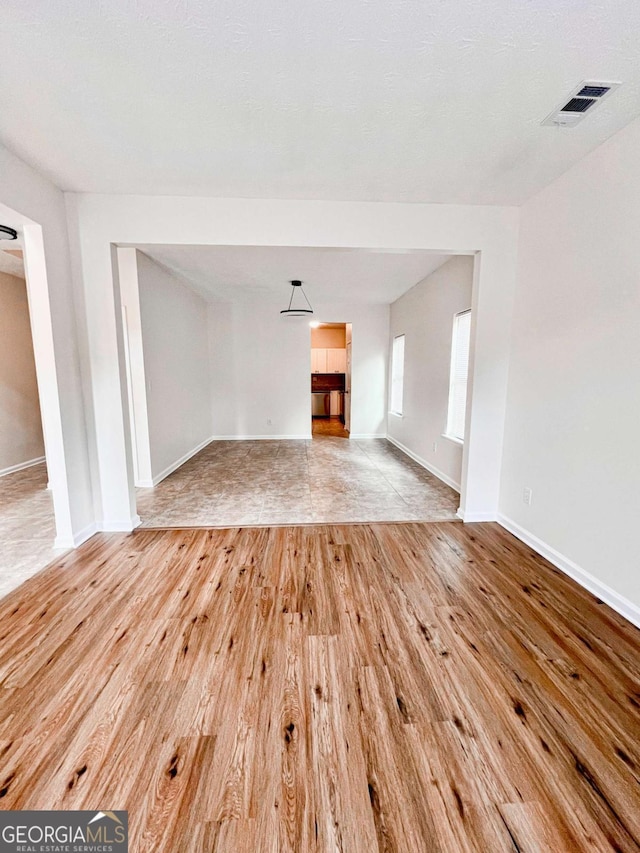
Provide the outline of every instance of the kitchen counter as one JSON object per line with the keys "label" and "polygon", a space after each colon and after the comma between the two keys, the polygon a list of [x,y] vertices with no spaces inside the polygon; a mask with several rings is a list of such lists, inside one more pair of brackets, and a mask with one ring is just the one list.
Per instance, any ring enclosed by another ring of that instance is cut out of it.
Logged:
{"label": "kitchen counter", "polygon": [[311,393],[329,393],[333,391],[345,392],[345,374],[311,374]]}

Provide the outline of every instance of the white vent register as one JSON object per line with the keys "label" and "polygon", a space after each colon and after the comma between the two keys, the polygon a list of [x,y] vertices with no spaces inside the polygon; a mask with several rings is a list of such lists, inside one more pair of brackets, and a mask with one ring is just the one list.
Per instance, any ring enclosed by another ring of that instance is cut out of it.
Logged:
{"label": "white vent register", "polygon": [[620,82],[582,81],[569,95],[562,104],[543,120],[542,125],[546,126],[567,127],[573,127],[577,124],[600,103],[622,84]]}

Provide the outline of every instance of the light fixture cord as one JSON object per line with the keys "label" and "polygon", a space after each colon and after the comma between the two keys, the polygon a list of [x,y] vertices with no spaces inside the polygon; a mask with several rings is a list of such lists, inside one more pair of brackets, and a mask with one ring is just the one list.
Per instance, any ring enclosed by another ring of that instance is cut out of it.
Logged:
{"label": "light fixture cord", "polygon": [[[313,314],[313,309],[307,297],[301,284],[300,283],[299,287],[308,306]],[[287,311],[291,310],[292,303],[296,288],[296,286],[292,284],[292,289],[290,299],[288,306]]]}
{"label": "light fixture cord", "polygon": [[312,306],[311,305],[306,295],[302,286],[301,284],[300,288],[307,304],[310,310],[313,312]]}

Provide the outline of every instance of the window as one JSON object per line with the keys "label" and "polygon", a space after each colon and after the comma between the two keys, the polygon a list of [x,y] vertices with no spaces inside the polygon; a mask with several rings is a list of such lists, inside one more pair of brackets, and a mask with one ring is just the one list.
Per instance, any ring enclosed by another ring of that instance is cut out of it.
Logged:
{"label": "window", "polygon": [[403,411],[404,358],[404,353],[405,335],[394,336],[392,354],[391,387],[391,397],[390,404],[391,412],[398,415],[402,415]]}
{"label": "window", "polygon": [[454,315],[450,377],[448,416],[446,435],[460,441],[464,440],[468,373],[470,338],[471,310]]}

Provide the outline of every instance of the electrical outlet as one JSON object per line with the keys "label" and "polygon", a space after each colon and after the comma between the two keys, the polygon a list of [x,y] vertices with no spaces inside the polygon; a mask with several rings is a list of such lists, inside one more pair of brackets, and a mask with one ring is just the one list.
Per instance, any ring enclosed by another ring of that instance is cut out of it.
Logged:
{"label": "electrical outlet", "polygon": [[435,440],[432,445],[432,449],[434,453],[437,452],[437,443]]}
{"label": "electrical outlet", "polygon": [[531,505],[532,501],[532,490],[528,487],[524,487],[523,492],[523,502],[527,505]]}

